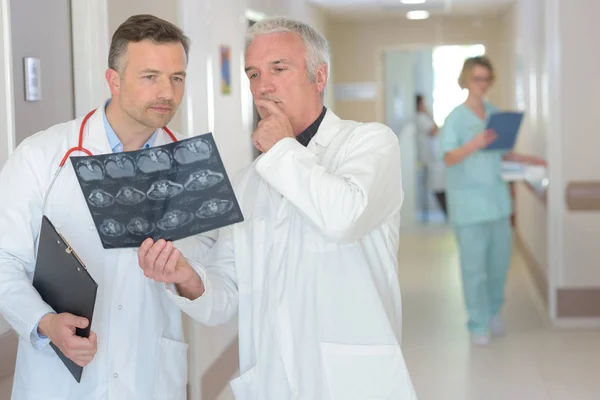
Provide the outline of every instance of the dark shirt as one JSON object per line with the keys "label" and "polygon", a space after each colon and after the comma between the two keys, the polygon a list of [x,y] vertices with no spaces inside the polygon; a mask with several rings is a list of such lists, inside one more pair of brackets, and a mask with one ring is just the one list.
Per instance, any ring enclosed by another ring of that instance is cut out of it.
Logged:
{"label": "dark shirt", "polygon": [[323,110],[319,117],[307,128],[296,137],[297,141],[301,144],[306,147],[310,142],[317,132],[320,125],[326,113],[327,109],[326,107],[323,107]]}

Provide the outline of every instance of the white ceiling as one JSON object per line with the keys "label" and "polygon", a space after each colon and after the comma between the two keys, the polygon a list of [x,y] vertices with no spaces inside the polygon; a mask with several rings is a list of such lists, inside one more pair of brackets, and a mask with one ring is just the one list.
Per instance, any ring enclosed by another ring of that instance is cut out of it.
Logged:
{"label": "white ceiling", "polygon": [[515,0],[427,0],[424,4],[414,5],[410,5],[402,4],[400,0],[305,0],[310,3],[320,7],[328,12],[328,14],[334,17],[367,17],[371,16],[376,17],[404,16],[408,10],[425,10],[429,11],[431,15],[442,15],[446,14],[459,15],[488,15],[497,13],[503,10]]}

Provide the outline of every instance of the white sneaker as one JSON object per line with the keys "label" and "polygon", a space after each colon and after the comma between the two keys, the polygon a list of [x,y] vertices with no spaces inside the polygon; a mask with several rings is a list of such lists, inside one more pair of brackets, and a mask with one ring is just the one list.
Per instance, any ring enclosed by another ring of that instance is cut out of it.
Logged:
{"label": "white sneaker", "polygon": [[503,323],[499,315],[497,315],[491,320],[490,325],[490,330],[493,336],[500,336],[504,335],[505,331]]}
{"label": "white sneaker", "polygon": [[491,340],[490,335],[489,333],[482,334],[480,333],[471,333],[471,341],[473,345],[478,346],[487,346],[489,345]]}

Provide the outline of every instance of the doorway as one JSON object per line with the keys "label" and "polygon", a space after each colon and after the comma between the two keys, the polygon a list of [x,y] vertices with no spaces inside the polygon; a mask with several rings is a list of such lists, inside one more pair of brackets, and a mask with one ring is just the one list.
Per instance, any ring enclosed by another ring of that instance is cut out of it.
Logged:
{"label": "doorway", "polygon": [[[251,124],[252,134],[256,130],[261,119],[261,118],[255,105],[251,94],[249,90],[248,92],[249,100],[252,104]],[[252,156],[252,160],[255,160],[261,153],[253,144],[252,149],[253,153]],[[253,19],[247,18],[247,24],[248,28],[252,27],[258,21]]]}
{"label": "doorway", "polygon": [[[466,99],[467,93],[458,86],[457,80],[465,59],[485,54],[485,46],[481,44],[466,44],[416,48],[410,49],[395,49],[385,50],[381,61],[383,68],[385,115],[385,123],[397,134],[402,151],[402,177],[405,196],[402,212],[403,230],[426,224],[445,224],[446,217],[434,192],[444,192],[443,164],[438,135],[433,135],[423,140],[417,124],[416,95],[420,93],[434,123],[441,129],[448,114]],[[430,158],[435,157],[436,169],[426,165],[423,154],[426,147]]]}

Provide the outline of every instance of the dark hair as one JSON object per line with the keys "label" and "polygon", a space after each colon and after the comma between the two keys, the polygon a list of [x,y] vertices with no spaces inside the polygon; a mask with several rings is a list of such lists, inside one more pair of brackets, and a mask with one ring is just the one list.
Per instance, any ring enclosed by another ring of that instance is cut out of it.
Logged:
{"label": "dark hair", "polygon": [[130,42],[140,42],[148,39],[157,44],[172,43],[178,42],[182,44],[187,58],[189,53],[190,41],[180,28],[169,22],[152,15],[136,15],[129,18],[119,26],[112,38],[108,60],[108,64],[109,68],[122,72],[125,66],[120,64]]}
{"label": "dark hair", "polygon": [[416,99],[415,107],[416,105],[416,109],[418,112],[420,104],[424,101],[424,96],[421,94],[416,94],[415,101]]}

